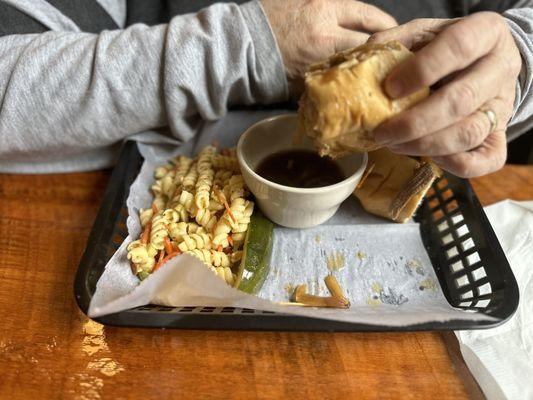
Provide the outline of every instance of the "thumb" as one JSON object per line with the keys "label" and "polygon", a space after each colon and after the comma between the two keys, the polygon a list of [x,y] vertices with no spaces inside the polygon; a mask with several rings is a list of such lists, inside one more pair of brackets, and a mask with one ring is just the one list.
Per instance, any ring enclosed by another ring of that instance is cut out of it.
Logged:
{"label": "thumb", "polygon": [[334,40],[335,52],[338,52],[364,44],[368,39],[370,35],[363,33],[354,31],[347,29],[341,28],[335,29]]}

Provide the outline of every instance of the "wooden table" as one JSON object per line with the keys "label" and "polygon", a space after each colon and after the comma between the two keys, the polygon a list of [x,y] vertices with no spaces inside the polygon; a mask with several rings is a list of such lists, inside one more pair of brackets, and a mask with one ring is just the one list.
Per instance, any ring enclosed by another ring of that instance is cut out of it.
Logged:
{"label": "wooden table", "polygon": [[[76,269],[109,177],[108,171],[81,174],[33,176],[0,175],[0,399],[58,399],[187,398],[338,399],[371,398],[481,398],[481,393],[462,360],[453,334],[436,332],[391,334],[377,333],[312,333],[193,331],[138,329],[105,327],[90,320],[77,309],[73,294],[73,281]],[[474,181],[474,187],[484,205],[506,198],[533,199],[533,166],[507,166],[500,172]]]}

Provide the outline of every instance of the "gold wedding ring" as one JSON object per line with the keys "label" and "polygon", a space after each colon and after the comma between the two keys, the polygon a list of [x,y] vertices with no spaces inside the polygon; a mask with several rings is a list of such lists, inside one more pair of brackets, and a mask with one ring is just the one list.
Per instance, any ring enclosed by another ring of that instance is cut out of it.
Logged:
{"label": "gold wedding ring", "polygon": [[490,127],[489,134],[494,132],[497,126],[497,117],[495,113],[492,109],[488,108],[482,108],[478,111],[480,111],[486,115],[490,123]]}

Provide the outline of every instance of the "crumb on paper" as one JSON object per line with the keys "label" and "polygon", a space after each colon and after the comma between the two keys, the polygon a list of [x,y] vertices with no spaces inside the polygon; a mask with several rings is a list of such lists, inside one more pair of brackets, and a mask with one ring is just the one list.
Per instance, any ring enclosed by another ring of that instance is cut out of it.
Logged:
{"label": "crumb on paper", "polygon": [[331,271],[337,271],[342,269],[345,265],[345,258],[343,253],[338,251],[337,252],[333,252],[329,254],[326,258],[326,260],[327,268]]}
{"label": "crumb on paper", "polygon": [[371,286],[371,288],[373,292],[378,294],[382,292],[383,288],[382,287],[378,282],[374,282]]}
{"label": "crumb on paper", "polygon": [[367,254],[364,252],[360,250],[358,251],[357,251],[356,255],[358,259],[362,261],[366,259],[367,259]]}
{"label": "crumb on paper", "polygon": [[292,296],[295,290],[295,286],[294,285],[290,283],[286,283],[284,287],[285,291],[290,295],[288,296]]}
{"label": "crumb on paper", "polygon": [[420,284],[419,288],[422,292],[424,290],[435,291],[437,290],[437,286],[436,282],[432,279],[430,278],[428,278],[420,282]]}
{"label": "crumb on paper", "polygon": [[422,265],[420,260],[416,259],[412,259],[412,260],[407,261],[405,265],[407,271],[411,276],[413,272],[415,272],[420,275],[424,275],[424,269]]}
{"label": "crumb on paper", "polygon": [[386,288],[380,292],[380,299],[382,303],[386,304],[399,306],[403,304],[408,302],[409,300],[407,297],[400,293],[396,293],[396,292],[393,288],[389,287]]}
{"label": "crumb on paper", "polygon": [[314,238],[314,239],[317,244],[321,242],[321,236],[317,234]]}

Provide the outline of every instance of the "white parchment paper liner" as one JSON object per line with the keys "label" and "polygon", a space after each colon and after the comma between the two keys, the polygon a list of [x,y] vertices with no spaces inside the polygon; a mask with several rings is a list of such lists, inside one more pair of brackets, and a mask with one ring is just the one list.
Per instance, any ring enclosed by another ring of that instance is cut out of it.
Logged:
{"label": "white parchment paper liner", "polygon": [[[169,306],[201,306],[249,308],[346,322],[396,326],[451,320],[491,320],[491,317],[452,308],[445,299],[421,240],[418,225],[414,223],[402,224],[389,224],[362,211],[355,199],[348,199],[337,213],[327,224],[312,229],[298,230],[276,227],[270,273],[258,296],[251,296],[230,287],[212,273],[199,261],[189,255],[181,255],[171,260],[162,268],[141,283],[132,274],[126,256],[126,246],[132,239],[128,237],[109,261],[99,281],[89,309],[89,317],[97,317],[152,303]],[[149,144],[139,145],[146,162],[131,188],[127,203],[129,214],[127,224],[131,237],[137,238],[141,231],[138,219],[138,209],[151,204],[150,186],[153,182],[153,170],[174,154],[193,154],[216,138],[222,147],[233,146],[246,127],[269,114],[264,112],[243,112],[205,126],[196,142],[190,142],[176,149],[165,145]],[[296,284],[307,283],[310,293],[324,295],[328,294],[322,279],[329,273],[333,273],[340,282],[352,304],[349,310],[307,308],[279,305],[274,302],[288,301],[291,290]]]}

